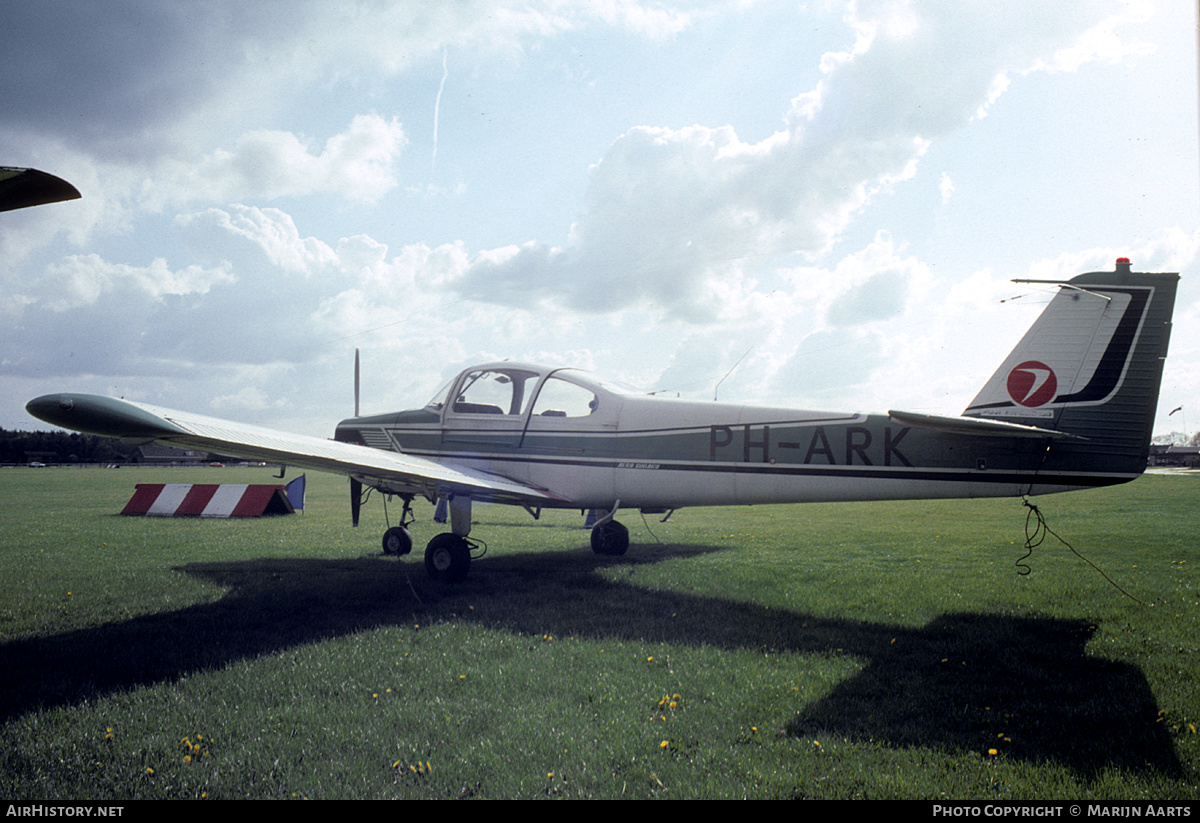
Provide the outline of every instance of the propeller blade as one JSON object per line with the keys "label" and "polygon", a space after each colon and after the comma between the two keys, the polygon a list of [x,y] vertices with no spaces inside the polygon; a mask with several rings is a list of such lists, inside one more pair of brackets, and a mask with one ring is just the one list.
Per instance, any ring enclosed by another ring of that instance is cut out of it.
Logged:
{"label": "propeller blade", "polygon": [[350,497],[352,526],[357,527],[359,522],[359,516],[361,503],[362,485],[361,481],[351,478],[350,481]]}

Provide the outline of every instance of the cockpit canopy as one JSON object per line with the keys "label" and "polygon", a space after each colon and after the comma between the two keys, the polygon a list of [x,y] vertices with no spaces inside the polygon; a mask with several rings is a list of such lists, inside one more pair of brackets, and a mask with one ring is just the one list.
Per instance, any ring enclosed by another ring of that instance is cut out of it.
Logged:
{"label": "cockpit canopy", "polygon": [[606,397],[641,393],[609,381],[599,380],[577,369],[540,367],[526,364],[500,363],[470,368],[461,373],[434,396],[425,408],[440,414],[445,411],[455,415],[497,415],[572,418],[587,417],[597,412]]}

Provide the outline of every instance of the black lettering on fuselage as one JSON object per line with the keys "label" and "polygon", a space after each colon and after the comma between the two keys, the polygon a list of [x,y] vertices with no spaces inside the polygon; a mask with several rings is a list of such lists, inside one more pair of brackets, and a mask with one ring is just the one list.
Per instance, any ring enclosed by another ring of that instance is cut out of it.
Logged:
{"label": "black lettering on fuselage", "polygon": [[889,426],[884,428],[884,462],[885,466],[891,466],[893,455],[906,467],[911,467],[912,465],[897,449],[898,444],[902,441],[911,429],[903,427],[895,437],[892,436],[892,428]]}
{"label": "black lettering on fuselage", "polygon": [[743,462],[750,462],[750,452],[752,448],[762,448],[762,463],[770,463],[770,427],[765,425],[762,428],[762,439],[758,441],[752,440],[751,429],[751,425],[744,425],[743,458]]}
{"label": "black lettering on fuselage", "polygon": [[[880,433],[864,426],[844,426],[844,465],[873,466],[880,460]],[[808,443],[784,439],[774,444],[779,450],[805,450],[803,464],[839,465],[825,426],[814,426]],[[742,462],[773,463],[770,425],[748,425],[743,425]],[[886,425],[882,432],[882,463],[886,466],[897,465],[911,467],[911,463],[900,450],[901,443],[911,429],[906,427],[896,430]],[[725,425],[710,426],[710,461],[718,460],[718,451],[732,446],[735,438],[733,426]],[[874,460],[869,453],[874,445]]]}
{"label": "black lettering on fuselage", "polygon": [[831,466],[836,463],[833,453],[823,427],[818,426],[815,429],[803,462],[807,464],[811,463],[814,455],[819,454],[825,455],[826,460]]}
{"label": "black lettering on fuselage", "polygon": [[727,426],[710,426],[710,460],[715,462],[717,449],[730,445],[733,439],[733,432],[731,427]]}
{"label": "black lettering on fuselage", "polygon": [[851,426],[846,428],[845,461],[847,465],[853,465],[856,453],[862,465],[872,465],[872,461],[867,456],[865,452],[872,442],[872,436],[870,430],[863,427]]}

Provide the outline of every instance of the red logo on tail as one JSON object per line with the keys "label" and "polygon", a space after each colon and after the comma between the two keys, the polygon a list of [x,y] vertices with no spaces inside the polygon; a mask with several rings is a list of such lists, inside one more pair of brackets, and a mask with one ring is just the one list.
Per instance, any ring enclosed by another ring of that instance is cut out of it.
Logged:
{"label": "red logo on tail", "polygon": [[1007,379],[1007,389],[1011,398],[1020,405],[1028,407],[1042,406],[1055,398],[1057,391],[1057,379],[1052,369],[1040,361],[1026,361],[1013,368]]}

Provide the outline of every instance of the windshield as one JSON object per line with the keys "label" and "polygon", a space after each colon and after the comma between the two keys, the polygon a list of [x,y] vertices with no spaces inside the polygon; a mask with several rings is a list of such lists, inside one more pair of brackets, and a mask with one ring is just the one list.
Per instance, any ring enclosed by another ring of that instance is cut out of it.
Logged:
{"label": "windshield", "polygon": [[452,380],[440,389],[430,401],[426,404],[426,408],[440,410],[445,406],[452,386],[454,381]]}

